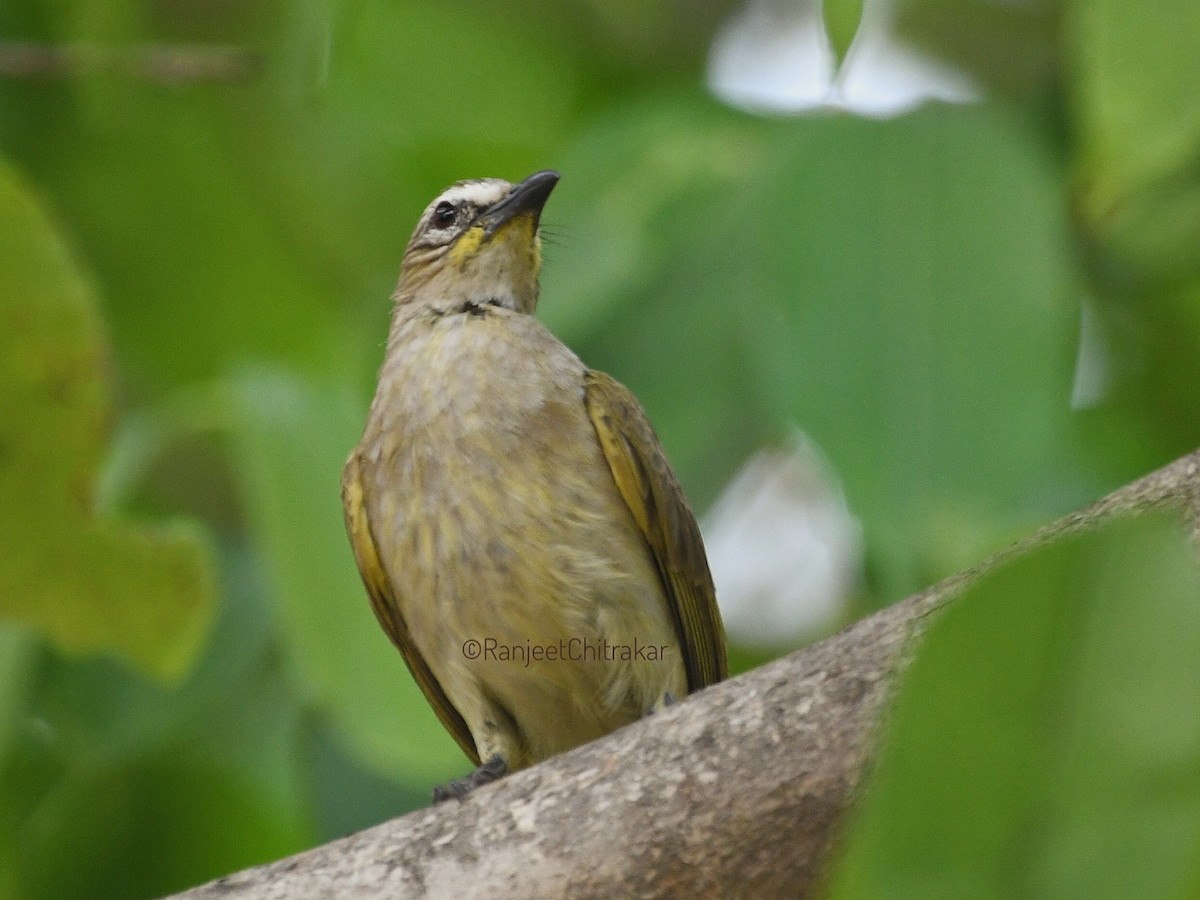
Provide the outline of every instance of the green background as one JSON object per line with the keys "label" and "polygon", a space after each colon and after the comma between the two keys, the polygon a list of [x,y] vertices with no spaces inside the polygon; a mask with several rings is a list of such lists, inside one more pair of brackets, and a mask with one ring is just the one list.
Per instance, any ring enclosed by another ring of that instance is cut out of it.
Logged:
{"label": "green background", "polygon": [[[828,456],[864,529],[867,568],[847,620],[894,601],[1200,444],[1200,23],[1192,0],[1028,2],[902,0],[897,24],[906,39],[969,73],[985,99],[967,106],[930,105],[886,122],[839,113],[757,117],[723,106],[703,87],[707,49],[734,2],[307,0],[197,4],[160,0],[20,0],[0,6],[0,39],[55,46],[82,63],[69,71],[0,73],[0,898],[149,897],[322,842],[427,803],[431,785],[467,769],[373,619],[344,535],[338,493],[339,468],[362,427],[386,333],[389,294],[416,215],[444,185],[463,177],[518,177],[551,166],[564,176],[548,207],[541,317],[591,365],[613,373],[642,399],[696,508],[704,510],[750,452],[803,428]],[[1200,683],[1195,562],[1170,523],[1119,526],[1035,556],[983,583],[933,635],[899,702],[888,746],[829,888],[836,896],[1200,896]],[[239,47],[226,77],[181,81],[148,64],[151,48]],[[1102,402],[1071,408],[1083,302],[1106,360]],[[862,3],[840,0],[827,10],[838,48],[850,43]],[[764,653],[733,647],[736,668],[761,663]]]}

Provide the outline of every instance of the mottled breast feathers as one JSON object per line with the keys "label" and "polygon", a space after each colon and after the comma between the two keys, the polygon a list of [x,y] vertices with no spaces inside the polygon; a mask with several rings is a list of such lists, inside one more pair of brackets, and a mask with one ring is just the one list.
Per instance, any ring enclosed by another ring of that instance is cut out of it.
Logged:
{"label": "mottled breast feathers", "polygon": [[[725,637],[699,529],[646,415],[630,391],[605,373],[588,370],[584,377],[584,401],[599,444],[621,498],[628,507],[655,563],[681,650],[688,691],[693,692],[728,677]],[[366,481],[362,476],[357,450],[350,457],[343,472],[342,491],[348,534],[375,614],[386,633],[401,652],[413,676],[442,723],[477,766],[481,761],[468,725],[451,702],[413,641],[382,563],[367,512]]]}
{"label": "mottled breast feathers", "polygon": [[347,529],[357,564],[367,589],[373,610],[383,629],[400,652],[415,680],[443,725],[475,765],[479,765],[481,761],[467,724],[448,698],[412,639],[378,553],[366,510],[363,481],[356,449],[347,461],[342,476],[342,497]]}

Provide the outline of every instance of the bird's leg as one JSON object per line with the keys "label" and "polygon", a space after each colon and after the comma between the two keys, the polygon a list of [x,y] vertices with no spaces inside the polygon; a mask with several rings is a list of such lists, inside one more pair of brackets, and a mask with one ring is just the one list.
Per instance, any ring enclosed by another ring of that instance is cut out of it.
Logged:
{"label": "bird's leg", "polygon": [[644,715],[647,716],[651,715],[662,709],[666,708],[675,704],[677,700],[671,692],[667,691],[662,696],[654,705],[647,709]]}
{"label": "bird's leg", "polygon": [[454,780],[434,788],[432,801],[436,804],[452,799],[460,799],[464,797],[475,788],[499,779],[508,772],[508,767],[504,759],[498,755],[494,755],[469,775],[463,778]]}

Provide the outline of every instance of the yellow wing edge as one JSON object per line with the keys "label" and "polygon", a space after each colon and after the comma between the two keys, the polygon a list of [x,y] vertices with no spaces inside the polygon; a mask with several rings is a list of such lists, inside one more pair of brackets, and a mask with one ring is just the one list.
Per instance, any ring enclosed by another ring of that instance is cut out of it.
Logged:
{"label": "yellow wing edge", "polygon": [[443,725],[475,765],[480,765],[479,755],[467,724],[447,696],[414,643],[392,591],[379,556],[367,513],[357,451],[349,457],[343,471],[342,484],[342,498],[347,530],[359,570],[368,593],[373,611],[384,631],[399,650],[414,679]]}
{"label": "yellow wing edge", "polygon": [[584,384],[587,410],[618,489],[647,542],[657,566],[683,653],[689,693],[728,678],[727,643],[699,528],[649,420],[630,391],[606,373],[589,370]]}

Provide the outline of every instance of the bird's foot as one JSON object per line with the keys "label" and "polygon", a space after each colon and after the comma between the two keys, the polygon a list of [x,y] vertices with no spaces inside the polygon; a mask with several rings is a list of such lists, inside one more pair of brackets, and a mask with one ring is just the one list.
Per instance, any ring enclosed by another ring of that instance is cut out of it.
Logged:
{"label": "bird's foot", "polygon": [[664,693],[658,702],[653,706],[646,710],[645,715],[648,716],[653,714],[660,710],[674,705],[677,701],[670,691]]}
{"label": "bird's foot", "polygon": [[508,772],[507,763],[499,756],[493,756],[469,775],[463,778],[454,780],[434,788],[432,801],[436,804],[452,799],[461,799],[476,788],[500,778]]}

